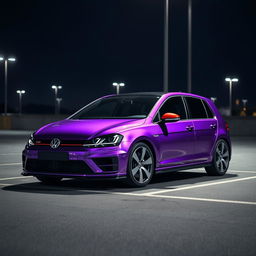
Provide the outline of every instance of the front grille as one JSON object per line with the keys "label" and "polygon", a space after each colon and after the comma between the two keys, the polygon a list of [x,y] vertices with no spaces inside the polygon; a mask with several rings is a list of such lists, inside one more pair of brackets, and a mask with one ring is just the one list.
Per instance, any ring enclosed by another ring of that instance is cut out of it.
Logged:
{"label": "front grille", "polygon": [[57,160],[45,160],[31,159],[27,159],[26,166],[26,170],[33,172],[39,172],[43,173],[43,172],[47,173],[51,172],[55,173],[76,174],[86,174],[90,175],[95,174],[84,161],[76,160],[63,161]]}
{"label": "front grille", "polygon": [[[85,140],[64,140],[60,139],[61,143],[60,146],[83,146],[83,145],[85,142]],[[36,139],[35,141],[35,145],[38,146],[49,146],[52,140],[53,139],[45,139],[39,140],[41,139]]]}
{"label": "front grille", "polygon": [[93,158],[93,160],[99,167],[102,171],[106,172],[110,172],[117,171],[118,169],[118,161],[117,157],[106,157],[104,158]]}

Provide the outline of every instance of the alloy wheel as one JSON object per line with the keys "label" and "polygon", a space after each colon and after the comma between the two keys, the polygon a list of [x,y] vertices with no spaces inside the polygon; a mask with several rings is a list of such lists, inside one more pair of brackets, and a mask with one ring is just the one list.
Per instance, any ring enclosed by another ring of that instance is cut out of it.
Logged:
{"label": "alloy wheel", "polygon": [[152,154],[149,149],[145,146],[140,146],[136,148],[132,154],[131,165],[131,173],[133,177],[134,180],[140,184],[144,184],[145,183],[151,178],[153,170],[153,158]]}
{"label": "alloy wheel", "polygon": [[222,141],[217,145],[216,152],[216,166],[219,171],[219,172],[223,173],[224,172],[228,169],[230,157],[229,153],[229,149],[227,145],[224,141]]}

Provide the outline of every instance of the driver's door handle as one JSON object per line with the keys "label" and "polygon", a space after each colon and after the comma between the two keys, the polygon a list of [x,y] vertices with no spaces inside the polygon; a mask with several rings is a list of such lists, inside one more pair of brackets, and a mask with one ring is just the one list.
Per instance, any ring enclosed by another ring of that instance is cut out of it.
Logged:
{"label": "driver's door handle", "polygon": [[212,124],[209,126],[213,129],[217,128],[216,127],[216,124]]}
{"label": "driver's door handle", "polygon": [[186,130],[191,131],[195,130],[194,129],[194,127],[192,126],[188,126],[187,125]]}

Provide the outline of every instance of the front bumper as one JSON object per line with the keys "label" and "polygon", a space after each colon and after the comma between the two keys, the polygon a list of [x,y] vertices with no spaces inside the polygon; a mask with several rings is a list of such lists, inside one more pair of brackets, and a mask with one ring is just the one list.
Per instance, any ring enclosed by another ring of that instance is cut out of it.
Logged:
{"label": "front bumper", "polygon": [[64,147],[56,149],[52,149],[49,147],[33,147],[26,149],[22,152],[23,171],[21,174],[25,176],[30,175],[34,176],[45,175],[51,175],[65,177],[81,177],[104,178],[120,178],[126,176],[127,158],[128,153],[119,147],[93,148],[88,149],[80,148],[72,148]]}

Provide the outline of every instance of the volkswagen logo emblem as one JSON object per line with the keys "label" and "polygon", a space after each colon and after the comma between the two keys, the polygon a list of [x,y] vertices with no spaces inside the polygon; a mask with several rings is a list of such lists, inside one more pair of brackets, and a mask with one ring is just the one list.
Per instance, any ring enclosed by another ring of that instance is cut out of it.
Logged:
{"label": "volkswagen logo emblem", "polygon": [[52,139],[52,141],[50,143],[51,148],[55,149],[59,147],[61,142],[60,139],[56,138]]}

